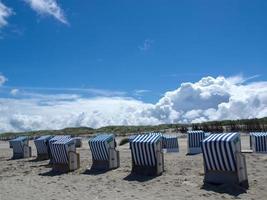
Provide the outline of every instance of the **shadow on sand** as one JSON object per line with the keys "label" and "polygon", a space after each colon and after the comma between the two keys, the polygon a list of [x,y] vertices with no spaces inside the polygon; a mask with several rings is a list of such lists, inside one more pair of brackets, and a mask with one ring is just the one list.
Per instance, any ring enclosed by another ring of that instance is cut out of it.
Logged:
{"label": "shadow on sand", "polygon": [[68,172],[62,172],[51,170],[50,171],[42,173],[39,173],[40,176],[50,176],[51,177],[55,176],[59,176],[63,174],[66,174]]}
{"label": "shadow on sand", "polygon": [[36,158],[32,159],[27,161],[30,162],[35,162],[48,161],[48,159],[44,160]]}
{"label": "shadow on sand", "polygon": [[133,173],[131,173],[122,180],[131,181],[145,182],[153,179],[159,176],[152,176],[140,175]]}
{"label": "shadow on sand", "polygon": [[22,158],[12,158],[14,157],[6,159],[6,161],[10,161],[21,160],[26,159],[21,157]]}
{"label": "shadow on sand", "polygon": [[202,187],[200,188],[207,191],[211,191],[222,194],[229,194],[229,195],[237,197],[238,196],[241,194],[246,193],[246,189],[238,185],[232,184],[226,184],[216,185],[212,184],[204,183]]}
{"label": "shadow on sand", "polygon": [[111,170],[103,169],[99,170],[101,169],[87,169],[81,174],[90,175],[98,175],[103,174],[109,171]]}

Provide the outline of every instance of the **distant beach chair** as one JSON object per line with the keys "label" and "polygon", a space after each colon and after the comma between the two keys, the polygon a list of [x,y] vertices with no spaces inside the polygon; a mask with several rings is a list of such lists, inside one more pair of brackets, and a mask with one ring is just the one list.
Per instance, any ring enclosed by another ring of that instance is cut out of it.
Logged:
{"label": "distant beach chair", "polygon": [[118,168],[120,165],[120,160],[119,151],[116,150],[116,145],[115,136],[112,134],[101,134],[89,139],[88,143],[91,151],[92,157],[92,164],[91,169],[100,170],[108,170]]}
{"label": "distant beach chair", "polygon": [[73,171],[79,168],[80,166],[80,157],[78,153],[76,153],[76,149],[74,140],[71,138],[67,137],[63,137],[56,141],[55,141],[50,145],[51,155],[53,159],[52,167],[54,171],[64,172]]}
{"label": "distant beach chair", "polygon": [[134,140],[130,141],[130,146],[132,158],[132,173],[136,173],[137,174],[154,176],[155,175],[159,175],[163,173],[164,169],[164,157],[162,149],[162,134],[158,133],[151,133],[149,134],[137,135]]}
{"label": "distant beach chair", "polygon": [[248,183],[246,163],[245,156],[241,152],[241,148],[240,133],[223,133],[221,134],[213,134],[208,137],[202,141],[201,145],[203,153],[204,164],[205,174],[204,181],[205,183],[224,184],[238,184],[248,189]]}
{"label": "distant beach chair", "polygon": [[55,136],[50,139],[49,138],[48,147],[48,151],[50,162],[49,164],[52,164],[53,162],[53,157],[51,153],[51,148],[53,143],[57,141],[63,140],[67,138],[71,138],[71,136],[69,135],[59,135]]}
{"label": "distant beach chair", "polygon": [[50,139],[53,137],[49,135],[45,135],[47,136],[42,136],[34,140],[35,146],[36,146],[37,154],[37,159],[40,160],[45,160],[49,159],[49,144],[48,144]]}
{"label": "distant beach chair", "polygon": [[187,134],[187,154],[189,155],[198,154],[202,152],[201,147],[201,141],[210,135],[210,133],[205,133],[205,132],[201,130],[196,130],[198,131],[188,131]]}
{"label": "distant beach chair", "polygon": [[10,147],[11,148],[13,149],[13,155],[12,159],[27,158],[31,157],[31,153],[32,153],[30,145],[29,147],[29,142],[28,137],[24,136],[19,136],[21,137],[18,137],[9,141]]}
{"label": "distant beach chair", "polygon": [[74,137],[73,140],[74,138],[75,146],[78,148],[82,147],[82,137]]}
{"label": "distant beach chair", "polygon": [[137,135],[130,135],[128,138],[129,142],[133,141]]}
{"label": "distant beach chair", "polygon": [[250,134],[250,139],[251,149],[254,151],[252,152],[261,153],[267,153],[267,132],[253,132],[251,133]]}
{"label": "distant beach chair", "polygon": [[162,140],[163,145],[163,149],[167,152],[179,152],[178,136],[177,138],[177,136],[163,135]]}
{"label": "distant beach chair", "polygon": [[130,135],[128,138],[129,146],[129,150],[130,148],[130,142],[132,142],[135,138],[137,135]]}

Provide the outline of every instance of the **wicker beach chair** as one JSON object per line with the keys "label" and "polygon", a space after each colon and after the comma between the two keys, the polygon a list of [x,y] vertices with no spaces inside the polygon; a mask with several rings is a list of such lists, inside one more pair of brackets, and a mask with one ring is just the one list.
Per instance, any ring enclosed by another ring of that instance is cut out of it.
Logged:
{"label": "wicker beach chair", "polygon": [[223,133],[221,134],[213,134],[208,137],[202,141],[201,145],[203,153],[204,164],[205,174],[204,181],[205,183],[226,184],[238,184],[246,188],[248,187],[248,182],[246,165],[245,156],[241,152],[241,148],[240,133]]}
{"label": "wicker beach chair", "polygon": [[206,137],[210,135],[210,133],[205,133],[204,131],[198,130],[196,131],[188,131],[187,134],[187,154],[189,155],[198,154],[202,152],[201,147],[201,141],[206,138]]}
{"label": "wicker beach chair", "polygon": [[66,139],[67,138],[71,138],[71,136],[69,135],[58,135],[56,136],[55,136],[50,139],[49,138],[48,145],[48,155],[49,153],[50,164],[54,163],[53,162],[53,157],[51,153],[51,147],[54,142]]}
{"label": "wicker beach chair", "polygon": [[138,135],[133,139],[135,140],[130,141],[130,146],[132,158],[132,173],[136,173],[137,174],[154,176],[155,175],[160,175],[163,173],[164,169],[164,158],[162,148],[162,134],[158,133],[149,133],[151,134]]}
{"label": "wicker beach chair", "polygon": [[76,153],[76,149],[74,140],[72,138],[64,137],[66,138],[62,138],[50,144],[51,155],[53,159],[52,167],[54,171],[64,172],[73,171],[79,168],[80,166],[80,157],[78,153]]}
{"label": "wicker beach chair", "polygon": [[120,166],[120,162],[119,151],[116,150],[116,145],[115,136],[112,134],[100,134],[93,138],[89,139],[88,143],[91,151],[92,157],[92,164],[91,169],[98,170],[108,170],[117,168]]}
{"label": "wicker beach chair", "polygon": [[37,159],[40,160],[45,160],[49,159],[49,152],[48,154],[49,150],[49,144],[48,144],[50,139],[53,137],[49,135],[45,135],[47,136],[42,136],[34,140],[34,143],[36,147],[37,153]]}
{"label": "wicker beach chair", "polygon": [[254,133],[250,133],[250,139],[251,149],[254,151],[252,152],[261,153],[267,153],[267,132],[252,132]]}
{"label": "wicker beach chair", "polygon": [[169,152],[179,152],[179,150],[178,137],[176,136],[164,135],[162,138],[163,147],[164,151]]}
{"label": "wicker beach chair", "polygon": [[9,141],[10,147],[11,148],[13,149],[13,155],[12,159],[27,158],[31,157],[31,147],[29,146],[29,142],[28,137],[24,136],[19,136],[21,137],[18,137]]}

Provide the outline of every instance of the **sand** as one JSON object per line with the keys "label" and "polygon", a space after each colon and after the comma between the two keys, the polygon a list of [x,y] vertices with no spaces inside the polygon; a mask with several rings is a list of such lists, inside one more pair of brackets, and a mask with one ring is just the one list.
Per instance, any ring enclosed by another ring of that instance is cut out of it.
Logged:
{"label": "sand", "polygon": [[[170,200],[175,199],[244,199],[267,199],[267,154],[246,154],[247,166],[249,182],[250,186],[248,190],[244,190],[236,186],[212,186],[214,185],[203,186],[203,165],[202,154],[191,156],[186,156],[186,138],[179,138],[180,153],[171,153],[165,154],[165,172],[160,176],[151,178],[131,176],[131,155],[127,144],[118,147],[121,157],[121,168],[103,173],[93,174],[88,169],[91,165],[91,154],[86,140],[83,141],[83,147],[77,149],[81,156],[81,169],[66,174],[56,175],[51,173],[51,169],[47,167],[48,161],[35,162],[33,157],[28,159],[10,160],[12,153],[7,142],[0,141],[0,200],[27,199],[35,200],[50,199],[66,200],[67,199],[78,200],[116,199],[120,200],[129,199],[148,199],[146,200],[166,199]],[[242,136],[242,149],[248,149],[248,137]],[[35,147],[32,141],[30,143],[33,149],[33,155],[36,155]]]}

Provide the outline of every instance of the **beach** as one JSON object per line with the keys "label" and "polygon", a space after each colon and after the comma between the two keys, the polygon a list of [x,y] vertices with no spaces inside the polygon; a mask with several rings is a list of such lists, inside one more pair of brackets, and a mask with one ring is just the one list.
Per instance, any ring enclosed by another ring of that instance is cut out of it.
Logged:
{"label": "beach", "polygon": [[[76,150],[80,153],[81,167],[76,171],[64,174],[54,174],[48,166],[48,161],[35,161],[36,151],[33,141],[29,141],[33,152],[33,157],[26,159],[11,160],[13,150],[9,148],[9,143],[4,141],[0,141],[0,200],[14,200],[21,199],[25,200],[66,199],[78,200],[87,199],[93,200],[102,199],[116,199],[120,200],[133,199],[145,199],[149,200],[162,199],[221,199],[266,199],[267,193],[267,154],[245,153],[249,184],[249,189],[247,190],[235,185],[230,186],[222,185],[217,186],[213,185],[203,185],[203,180],[204,174],[202,154],[187,156],[187,141],[186,137],[179,137],[180,153],[168,153],[164,154],[164,163],[165,171],[161,176],[155,177],[148,177],[136,176],[131,174],[131,154],[128,143],[118,147],[120,154],[120,168],[105,172],[92,172],[89,170],[92,162],[87,139],[83,138],[83,147]],[[248,135],[242,134],[241,138],[242,144],[242,149],[249,149],[249,139]],[[117,137],[118,143],[123,137]]]}

